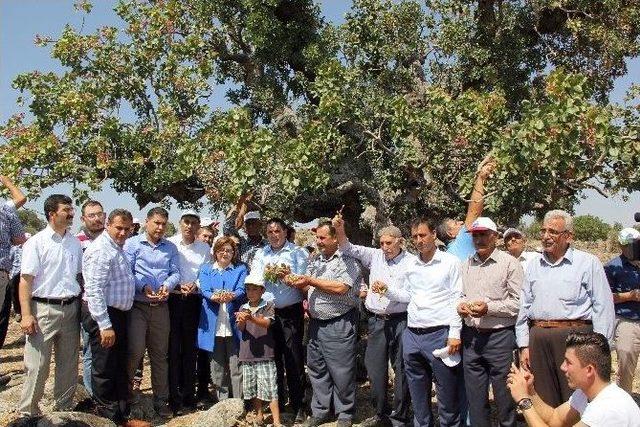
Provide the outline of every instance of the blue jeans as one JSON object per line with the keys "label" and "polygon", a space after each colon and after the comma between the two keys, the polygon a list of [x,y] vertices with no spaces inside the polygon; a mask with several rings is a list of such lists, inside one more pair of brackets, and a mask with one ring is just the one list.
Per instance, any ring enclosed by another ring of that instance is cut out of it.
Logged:
{"label": "blue jeans", "polygon": [[92,386],[91,374],[92,364],[92,355],[91,348],[89,340],[89,334],[83,326],[81,329],[81,334],[83,345],[82,355],[83,375],[83,384],[89,396],[93,397]]}

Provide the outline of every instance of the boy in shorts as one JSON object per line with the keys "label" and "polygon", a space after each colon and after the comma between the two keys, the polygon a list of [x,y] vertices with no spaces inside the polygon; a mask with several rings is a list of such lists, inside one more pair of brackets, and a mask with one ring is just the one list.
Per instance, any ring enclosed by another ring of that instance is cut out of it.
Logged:
{"label": "boy in shorts", "polygon": [[275,316],[273,303],[265,301],[262,297],[265,290],[263,279],[250,274],[245,281],[245,288],[248,302],[242,305],[236,316],[237,325],[242,334],[238,359],[242,366],[243,382],[242,380],[243,396],[245,400],[251,400],[259,423],[263,422],[262,401],[269,402],[274,426],[280,426],[280,416],[279,412],[275,362],[274,357],[274,341],[269,327]]}

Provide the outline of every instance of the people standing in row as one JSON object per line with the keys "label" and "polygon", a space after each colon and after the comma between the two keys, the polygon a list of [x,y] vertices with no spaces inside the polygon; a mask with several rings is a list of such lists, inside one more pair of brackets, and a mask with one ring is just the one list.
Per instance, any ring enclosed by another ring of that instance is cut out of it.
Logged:
{"label": "people standing in row", "polygon": [[614,312],[613,297],[602,265],[596,256],[569,246],[573,239],[573,221],[571,215],[561,210],[551,210],[545,215],[541,232],[543,252],[528,263],[516,329],[521,365],[530,370],[536,376],[536,388],[542,399],[551,406],[558,407],[572,395],[565,376],[561,369],[564,358],[566,338],[571,331],[600,332],[612,343],[614,327]]}
{"label": "people standing in row", "polygon": [[105,231],[99,235],[84,251],[82,267],[84,282],[84,291],[81,318],[83,329],[88,332],[91,352],[90,376],[92,395],[98,414],[119,424],[125,422],[128,415],[129,380],[126,374],[128,357],[128,320],[135,293],[135,278],[123,247],[133,227],[133,218],[130,212],[123,209],[115,209],[109,215]]}
{"label": "people standing in row", "polygon": [[506,386],[506,380],[509,373],[516,344],[514,327],[516,323],[523,280],[523,270],[520,264],[515,258],[496,248],[498,238],[497,225],[489,217],[479,217],[471,226],[468,231],[472,236],[476,253],[461,264],[463,296],[456,311],[465,318],[462,333],[464,378],[469,407],[469,416],[473,426],[492,426],[489,399],[489,384],[492,388],[494,400],[498,408],[497,420],[500,426],[509,427],[516,427],[516,415],[515,406]]}
{"label": "people standing in row", "polygon": [[634,253],[634,246],[640,244],[640,232],[633,228],[625,228],[619,232],[618,239],[621,249],[621,254],[607,263],[604,268],[613,296],[616,320],[615,333],[615,347],[618,364],[617,373],[619,386],[627,392],[631,393],[640,350],[640,262],[636,259],[640,254]]}
{"label": "people standing in row", "polygon": [[182,213],[179,223],[179,233],[168,239],[177,247],[179,260],[180,282],[171,292],[168,300],[170,319],[169,350],[169,389],[170,405],[174,415],[183,415],[185,406],[188,409],[195,409],[196,405],[195,393],[197,357],[197,332],[200,319],[201,296],[197,285],[198,273],[202,265],[211,261],[210,248],[207,244],[196,239],[196,235],[200,227],[200,218],[198,214],[192,211]]}
{"label": "people standing in row", "polygon": [[245,294],[244,282],[247,275],[247,270],[244,264],[235,263],[237,244],[229,237],[225,236],[216,240],[213,249],[214,257],[213,262],[202,265],[198,274],[198,283],[202,297],[198,335],[198,347],[208,352],[208,357],[210,365],[211,379],[216,393],[213,400],[221,400],[232,396],[238,398],[242,395],[241,390],[242,381],[238,358],[240,335],[235,322],[235,314],[239,307],[244,302]]}
{"label": "people standing in row", "polygon": [[79,298],[81,293],[82,251],[80,243],[68,230],[73,221],[74,213],[73,202],[67,195],[55,194],[45,199],[44,210],[48,223],[47,227],[36,234],[24,244],[21,268],[21,279],[19,289],[22,314],[21,329],[26,335],[24,354],[25,371],[26,375],[18,408],[22,415],[35,416],[40,414],[39,405],[49,373],[52,351],[55,351],[54,410],[71,410],[77,384],[78,360],[78,349],[80,337]]}
{"label": "people standing in row", "polygon": [[[405,373],[412,400],[414,417],[413,425],[423,427],[433,426],[434,422],[430,404],[432,387],[435,382],[438,407],[438,418],[440,426],[464,426],[462,402],[459,398],[464,388],[462,367],[460,363],[461,341],[460,337],[462,325],[461,319],[456,310],[456,306],[462,295],[462,282],[458,259],[453,255],[440,251],[435,244],[436,238],[434,221],[428,218],[418,218],[411,223],[411,236],[418,255],[406,268],[400,280],[405,286],[391,287],[383,291],[390,300],[409,304],[407,310],[408,315],[407,326],[402,337]],[[374,285],[372,291],[379,294],[381,290]]]}
{"label": "people standing in row", "polygon": [[[371,314],[368,321],[367,344],[365,356],[365,364],[371,383],[371,400],[376,412],[374,416],[364,421],[361,425],[374,426],[380,423],[389,422],[395,426],[406,425],[409,421],[409,413],[410,397],[404,369],[402,336],[407,323],[407,303],[391,301],[385,294],[371,292],[374,285],[387,288],[403,286],[401,279],[409,267],[415,261],[415,256],[403,249],[403,238],[400,230],[394,226],[385,227],[379,232],[380,248],[373,248],[352,244],[347,238],[344,227],[344,221],[340,214],[332,219],[342,254],[356,258],[364,267],[370,270],[369,279],[369,288],[365,301],[365,307]],[[388,372],[389,363],[393,368],[395,374],[393,403],[390,409],[387,402]]]}
{"label": "people standing in row", "polygon": [[[169,406],[168,365],[167,358],[169,347],[170,316],[167,301],[170,293],[180,282],[179,257],[176,245],[164,238],[168,219],[168,212],[161,207],[151,208],[147,214],[144,234],[133,236],[126,241],[124,248],[134,273],[136,284],[136,292],[128,326],[128,365],[127,374],[132,378],[147,349],[151,364],[151,377],[154,408],[160,417],[167,418],[173,414]],[[137,395],[133,395],[131,400],[134,417],[139,419],[139,400]]]}
{"label": "people standing in row", "polygon": [[305,426],[314,427],[327,422],[332,411],[337,414],[337,427],[347,427],[352,425],[355,412],[356,382],[355,356],[357,335],[357,313],[359,286],[362,280],[361,267],[355,259],[340,252],[335,228],[330,221],[319,222],[315,230],[317,247],[320,253],[310,264],[306,275],[285,279],[289,285],[306,292],[309,308],[309,342],[307,348],[307,368],[313,392],[311,403],[311,417],[306,421]]}
{"label": "people standing in row", "polygon": [[[267,299],[272,298],[275,306],[275,319],[272,323],[273,336],[275,341],[275,359],[278,377],[278,398],[281,411],[284,411],[285,399],[285,391],[287,392],[291,409],[295,415],[298,422],[304,421],[305,416],[302,404],[305,379],[304,375],[303,340],[304,321],[303,296],[300,290],[288,286],[280,280],[265,282],[266,291],[270,294]],[[307,271],[308,255],[305,250],[286,240],[286,224],[281,218],[271,218],[266,225],[266,233],[269,244],[256,252],[250,270],[252,274],[263,276],[267,265],[285,265],[295,274],[303,274]]]}

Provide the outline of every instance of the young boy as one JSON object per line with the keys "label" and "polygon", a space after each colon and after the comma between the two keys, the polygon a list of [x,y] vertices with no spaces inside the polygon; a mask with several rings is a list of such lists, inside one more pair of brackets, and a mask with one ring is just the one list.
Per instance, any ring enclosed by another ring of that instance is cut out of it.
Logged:
{"label": "young boy", "polygon": [[237,325],[242,334],[238,360],[242,363],[243,384],[243,397],[247,400],[251,400],[257,416],[258,424],[263,422],[262,401],[269,402],[274,426],[280,426],[280,420],[276,376],[276,368],[274,358],[274,341],[269,327],[275,316],[273,303],[265,301],[262,297],[265,290],[263,279],[250,274],[245,281],[245,287],[248,303],[243,304],[236,314]]}

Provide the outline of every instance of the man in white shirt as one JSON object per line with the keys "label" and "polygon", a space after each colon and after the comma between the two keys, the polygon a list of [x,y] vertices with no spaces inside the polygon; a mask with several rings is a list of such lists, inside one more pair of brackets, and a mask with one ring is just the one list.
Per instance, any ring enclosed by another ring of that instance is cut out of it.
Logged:
{"label": "man in white shirt", "polygon": [[611,354],[607,339],[601,333],[587,332],[572,332],[567,337],[564,361],[561,367],[571,388],[575,390],[568,401],[556,408],[547,405],[538,395],[534,387],[534,377],[530,372],[513,366],[507,381],[513,398],[522,412],[528,425],[533,427],[552,426],[602,427],[606,426],[625,427],[640,427],[640,409],[631,396],[615,384],[610,382],[611,372]]}
{"label": "man in white shirt", "polygon": [[77,384],[79,333],[79,302],[82,260],[82,251],[81,244],[68,230],[73,221],[74,211],[71,198],[60,194],[54,194],[45,199],[44,210],[49,224],[46,228],[35,235],[24,244],[23,249],[19,290],[22,314],[21,329],[27,335],[24,352],[26,376],[18,409],[21,414],[29,416],[39,415],[39,402],[43,395],[46,380],[48,379],[52,349],[56,354],[54,396],[56,410],[70,410],[73,402],[73,398]]}
{"label": "man in white shirt", "polygon": [[519,261],[525,273],[526,273],[527,265],[530,260],[541,255],[535,252],[525,251],[526,238],[522,232],[515,228],[509,228],[503,232],[503,241],[506,251]]}
{"label": "man in white shirt", "polygon": [[[402,286],[389,288],[385,294],[390,300],[408,303],[407,311],[408,315],[407,326],[403,334],[403,354],[406,376],[413,404],[414,426],[431,426],[434,422],[430,404],[424,404],[430,401],[432,387],[435,379],[440,426],[462,426],[460,391],[463,386],[460,356],[462,321],[456,310],[456,303],[462,296],[462,281],[457,257],[439,250],[435,244],[436,236],[434,221],[428,218],[421,218],[413,221],[411,225],[411,234],[414,245],[419,253],[419,257],[413,259],[400,278]],[[446,348],[441,357],[435,357],[434,352]]]}
{"label": "man in white shirt", "polygon": [[176,415],[183,415],[183,406],[194,409],[196,404],[195,397],[195,389],[197,350],[196,342],[200,311],[201,299],[196,283],[198,272],[203,263],[209,262],[211,258],[209,245],[195,238],[200,228],[200,218],[198,214],[192,211],[187,211],[182,214],[179,224],[180,232],[169,239],[178,248],[179,258],[180,282],[174,289],[169,297],[170,326],[169,347],[169,378],[170,406]]}

